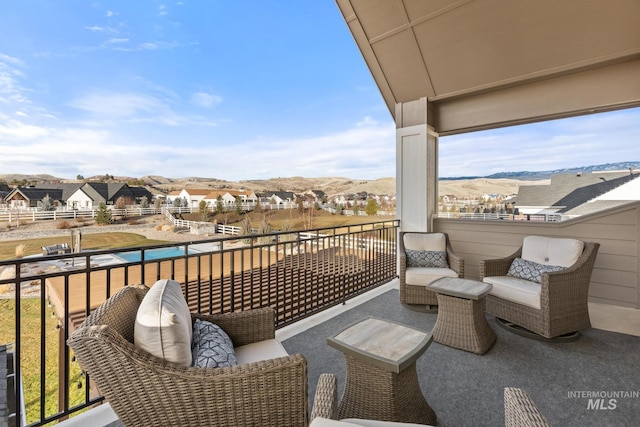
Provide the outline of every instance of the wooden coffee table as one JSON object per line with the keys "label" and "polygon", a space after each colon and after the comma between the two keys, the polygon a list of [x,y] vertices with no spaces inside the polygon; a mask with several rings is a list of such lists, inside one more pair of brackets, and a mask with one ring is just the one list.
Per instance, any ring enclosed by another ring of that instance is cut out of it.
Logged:
{"label": "wooden coffee table", "polygon": [[483,354],[491,348],[496,340],[496,335],[487,322],[485,315],[485,296],[492,290],[492,285],[474,280],[445,277],[430,283],[426,288],[437,293],[438,305],[438,317],[432,332],[435,341],[448,346],[479,354]]}
{"label": "wooden coffee table", "polygon": [[427,332],[395,322],[369,317],[349,326],[341,332],[327,339],[327,344],[341,351],[344,355],[347,368],[345,388],[338,409],[338,418],[360,418],[436,425],[436,414],[426,401],[422,393],[417,376],[415,362],[426,350],[432,341],[432,335]]}

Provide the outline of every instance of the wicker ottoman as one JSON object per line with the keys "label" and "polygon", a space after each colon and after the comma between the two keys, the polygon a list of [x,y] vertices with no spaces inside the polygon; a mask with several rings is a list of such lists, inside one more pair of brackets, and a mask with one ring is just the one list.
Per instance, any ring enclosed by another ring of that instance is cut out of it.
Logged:
{"label": "wicker ottoman", "polygon": [[432,341],[432,337],[430,333],[397,323],[375,318],[369,317],[350,326],[336,335],[327,339],[328,344],[344,353],[347,368],[345,388],[338,407],[338,418],[362,418],[385,421],[391,421],[435,425],[437,420],[435,413],[426,401],[421,391],[414,362],[424,353]]}
{"label": "wicker ottoman", "polygon": [[490,327],[485,316],[485,296],[492,290],[492,285],[474,280],[444,277],[431,283],[426,287],[437,293],[439,310],[437,320],[432,332],[434,341],[452,347],[479,354],[484,354],[492,347],[496,340],[496,334]]}

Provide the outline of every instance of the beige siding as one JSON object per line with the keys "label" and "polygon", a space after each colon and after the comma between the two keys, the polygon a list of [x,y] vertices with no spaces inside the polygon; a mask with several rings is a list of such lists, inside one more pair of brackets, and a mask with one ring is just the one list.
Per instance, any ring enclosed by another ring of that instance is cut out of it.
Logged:
{"label": "beige siding", "polygon": [[465,276],[471,278],[480,278],[480,260],[509,255],[519,248],[524,237],[528,235],[541,235],[555,237],[570,237],[588,241],[595,241],[601,244],[596,261],[590,287],[590,301],[635,308],[640,308],[640,283],[638,277],[640,266],[640,203],[634,202],[629,204],[558,223],[510,221],[485,221],[437,218],[434,222],[434,231],[448,232],[454,251],[465,259]]}

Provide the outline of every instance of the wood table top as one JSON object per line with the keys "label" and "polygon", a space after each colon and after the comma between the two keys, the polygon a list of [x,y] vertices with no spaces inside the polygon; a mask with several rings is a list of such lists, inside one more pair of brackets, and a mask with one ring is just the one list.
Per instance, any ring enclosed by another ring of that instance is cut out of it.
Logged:
{"label": "wood table top", "polygon": [[426,288],[437,293],[443,294],[456,297],[475,300],[482,298],[488,294],[492,289],[492,284],[482,282],[475,280],[450,277],[444,277],[430,283]]}
{"label": "wood table top", "polygon": [[327,338],[328,345],[354,357],[372,364],[389,371],[399,373],[414,362],[418,357],[424,353],[432,341],[431,333],[395,322],[372,317],[368,317],[353,324],[334,336]]}

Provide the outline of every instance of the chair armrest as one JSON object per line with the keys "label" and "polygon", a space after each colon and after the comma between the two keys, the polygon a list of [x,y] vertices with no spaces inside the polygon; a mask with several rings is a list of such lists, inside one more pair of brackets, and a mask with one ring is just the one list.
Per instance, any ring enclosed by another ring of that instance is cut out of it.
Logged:
{"label": "chair armrest", "polygon": [[550,427],[548,422],[530,397],[525,391],[518,388],[512,388],[506,387],[504,393],[505,427]]}
{"label": "chair armrest", "polygon": [[522,253],[522,246],[516,252],[506,257],[502,258],[481,260],[480,265],[480,280],[486,277],[497,276],[505,276],[507,273],[511,264],[515,258],[520,257]]}
{"label": "chair armrest", "polygon": [[549,272],[541,274],[541,299],[543,302],[543,306],[549,307],[552,300],[554,309],[561,309],[564,307],[573,307],[577,299],[587,300],[588,296],[588,290],[595,260],[600,244],[593,242],[588,242],[579,258],[572,266],[562,270],[554,272]]}
{"label": "chair armrest", "polygon": [[192,319],[197,318],[211,322],[218,325],[229,335],[235,346],[239,346],[275,338],[275,312],[273,308],[269,307],[262,308],[238,312],[210,315],[192,313]]}
{"label": "chair armrest", "polygon": [[310,418],[310,422],[317,417],[332,419],[337,419],[337,380],[335,374],[322,373],[319,378],[317,385]]}
{"label": "chair armrest", "polygon": [[448,236],[447,237],[446,243],[447,261],[450,268],[457,273],[459,277],[464,277],[464,259],[456,254],[453,249],[450,243]]}

